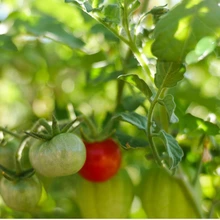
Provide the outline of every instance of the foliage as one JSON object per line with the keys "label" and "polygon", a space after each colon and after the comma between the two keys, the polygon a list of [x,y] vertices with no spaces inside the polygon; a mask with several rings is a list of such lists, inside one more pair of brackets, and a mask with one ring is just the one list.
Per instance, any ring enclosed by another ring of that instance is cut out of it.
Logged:
{"label": "foliage", "polygon": [[[61,133],[73,133],[88,142],[99,142],[112,137],[122,148],[122,160],[121,167],[127,170],[134,186],[135,194],[131,208],[125,217],[136,218],[148,218],[148,211],[144,210],[139,197],[145,189],[140,183],[151,168],[156,164],[174,178],[187,179],[183,184],[188,194],[200,180],[202,191],[202,203],[199,207],[199,217],[220,217],[219,199],[220,169],[219,122],[220,118],[219,99],[220,90],[219,57],[219,23],[220,9],[218,0],[183,0],[177,4],[167,1],[168,5],[161,5],[160,1],[122,0],[70,0],[62,1],[48,0],[47,3],[40,1],[26,1],[22,3],[15,0],[0,3],[0,95],[0,125],[1,135],[0,162],[3,178],[15,181],[25,180],[32,177],[35,171],[32,165],[25,155],[34,145],[35,140],[27,135],[49,140]],[[36,175],[44,186],[40,202],[36,205],[35,209],[28,212],[19,212],[9,208],[1,199],[1,218],[40,218],[51,217],[70,218],[81,217],[81,208],[77,202],[77,174],[66,177],[57,177],[53,179],[42,176],[36,169]],[[11,138],[17,146],[7,152],[7,158],[1,159],[6,146],[10,146]],[[191,202],[194,206],[199,198],[195,197]],[[52,115],[56,115],[58,121],[51,120]],[[64,187],[59,187],[59,193],[56,184]]]}

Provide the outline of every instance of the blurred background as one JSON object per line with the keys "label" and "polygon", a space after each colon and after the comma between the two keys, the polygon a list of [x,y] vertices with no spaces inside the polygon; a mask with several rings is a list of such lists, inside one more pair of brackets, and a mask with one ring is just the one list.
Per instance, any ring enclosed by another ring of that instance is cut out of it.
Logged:
{"label": "blurred background", "polygon": [[[74,108],[88,115],[94,111],[98,121],[103,119],[107,111],[114,111],[117,92],[117,78],[122,72],[142,74],[142,70],[135,59],[131,56],[126,63],[125,71],[125,46],[109,31],[75,6],[59,0],[35,1],[9,0],[0,0],[0,126],[16,131],[22,132],[30,128],[38,118],[50,119],[54,111],[59,119],[68,119],[68,108]],[[220,76],[218,50],[200,62],[188,66],[184,78],[177,87],[171,88],[170,93],[174,95],[177,107],[176,113],[181,120],[178,125],[172,125],[170,130],[177,138],[184,150],[185,156],[183,164],[188,175],[193,176],[200,161],[203,150],[199,144],[201,134],[198,129],[202,122],[193,128],[189,123],[191,119],[195,123],[195,118],[183,118],[183,113],[189,113],[194,116],[217,124],[220,119]],[[0,198],[0,217],[5,218],[29,218],[33,217],[38,218],[56,217],[60,218],[75,217],[81,217],[77,206],[74,202],[74,176],[52,180],[41,177],[46,189],[45,195],[46,199],[42,199],[42,206],[35,214],[15,212],[6,206]],[[220,174],[220,160],[219,135],[215,135],[207,151],[208,158],[202,169],[201,181],[204,200],[203,209],[208,212],[214,203],[219,200]],[[124,162],[128,167],[129,172],[136,187],[141,179],[141,167],[149,166],[143,155],[146,150],[140,149],[124,152]],[[147,11],[154,7],[167,4],[168,9],[176,5],[179,1],[153,0],[149,1],[141,0],[142,11]],[[146,216],[141,206],[140,201],[136,195],[129,217],[134,218],[145,218]],[[150,46],[153,40],[147,40],[145,44],[144,51],[151,62],[149,67],[154,70],[154,58],[150,50]],[[145,19],[145,25],[150,28],[153,24],[152,17],[150,16]],[[137,131],[125,126],[125,129],[129,129],[129,133],[135,134]],[[214,217],[220,217],[220,212],[217,207]],[[142,112],[142,108],[136,110]]]}

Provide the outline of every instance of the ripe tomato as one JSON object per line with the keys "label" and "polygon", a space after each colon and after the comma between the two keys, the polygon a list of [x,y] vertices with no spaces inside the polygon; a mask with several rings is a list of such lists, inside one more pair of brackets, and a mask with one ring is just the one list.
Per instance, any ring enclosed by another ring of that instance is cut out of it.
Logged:
{"label": "ripe tomato", "polygon": [[80,175],[86,179],[91,181],[98,182],[105,181],[109,179],[117,173],[120,167],[122,155],[119,147],[112,139],[108,139],[101,142],[87,143],[85,143],[86,149],[86,161],[84,165],[80,171],[79,172]]}
{"label": "ripe tomato", "polygon": [[36,206],[39,201],[41,197],[42,190],[42,186],[36,176],[32,176],[32,177],[24,179],[19,179],[14,181],[10,181],[4,177],[1,179],[0,186],[1,195],[3,199],[7,206],[15,210],[22,211],[31,211]]}
{"label": "ripe tomato", "polygon": [[[142,181],[140,198],[141,198],[143,208],[149,218],[200,218],[201,214],[197,207],[196,203],[199,199],[195,191],[189,193],[183,184],[182,179],[178,179],[170,175],[164,170],[158,167],[156,167],[146,172],[144,176]],[[193,197],[190,196],[190,193],[193,193]]]}
{"label": "ripe tomato", "polygon": [[115,176],[108,180],[104,182],[92,182],[85,179],[79,176],[76,183],[76,201],[79,207],[81,214],[83,218],[127,218],[130,210],[134,195],[134,188],[130,178],[126,170],[119,170]]}
{"label": "ripe tomato", "polygon": [[86,149],[84,144],[81,139],[77,136],[71,133],[62,133],[57,135],[48,141],[38,141],[33,144],[30,149],[29,154],[30,161],[34,169],[38,172],[44,176],[49,177],[53,177],[64,176],[73,174],[77,172],[81,169],[84,164],[86,157]]}

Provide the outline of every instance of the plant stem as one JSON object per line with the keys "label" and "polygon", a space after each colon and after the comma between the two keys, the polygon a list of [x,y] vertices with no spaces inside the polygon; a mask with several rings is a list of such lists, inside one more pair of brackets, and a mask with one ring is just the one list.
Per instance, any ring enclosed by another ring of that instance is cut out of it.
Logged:
{"label": "plant stem", "polygon": [[0,131],[1,131],[5,133],[9,134],[14,137],[20,139],[21,137],[17,134],[10,131],[2,127],[0,127]]}
{"label": "plant stem", "polygon": [[27,136],[25,136],[21,142],[19,147],[16,153],[16,159],[15,157],[16,161],[16,174],[20,174],[22,171],[21,163],[22,153],[26,145],[27,141],[29,137]]}
{"label": "plant stem", "polygon": [[159,89],[156,94],[155,98],[154,99],[151,103],[151,104],[148,114],[148,121],[147,132],[146,132],[147,134],[149,143],[153,153],[153,155],[158,164],[158,165],[163,166],[161,159],[159,155],[156,147],[153,141],[153,136],[151,131],[152,125],[152,121],[154,109],[157,102],[159,98],[163,91],[163,89]]}
{"label": "plant stem", "polygon": [[[164,106],[160,105],[159,109],[160,117],[161,127],[162,127],[164,131],[168,132],[169,128],[169,121],[167,112]],[[161,98],[164,97],[166,90],[167,89],[164,89],[160,96]]]}
{"label": "plant stem", "polygon": [[126,38],[119,34],[116,29],[113,28],[97,15],[97,13],[89,13],[84,10],[84,12],[85,12],[100,23],[108,29],[116,36],[122,41],[129,46],[129,47],[146,74],[148,75],[151,81],[153,80],[150,70],[147,64],[148,64],[148,61],[144,54],[139,51],[132,39],[131,34],[130,36],[130,31],[128,27],[128,21],[126,18],[125,23],[126,21],[125,25],[129,39]]}

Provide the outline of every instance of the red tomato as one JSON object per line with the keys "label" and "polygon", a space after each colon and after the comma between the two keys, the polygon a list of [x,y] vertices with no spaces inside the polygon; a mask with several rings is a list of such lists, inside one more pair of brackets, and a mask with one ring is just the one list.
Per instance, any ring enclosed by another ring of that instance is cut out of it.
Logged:
{"label": "red tomato", "polygon": [[84,165],[80,171],[79,172],[80,175],[86,179],[93,182],[100,182],[108,180],[116,174],[120,167],[122,155],[119,147],[112,139],[108,139],[101,142],[87,143],[85,143],[87,155],[86,156],[86,161]]}

